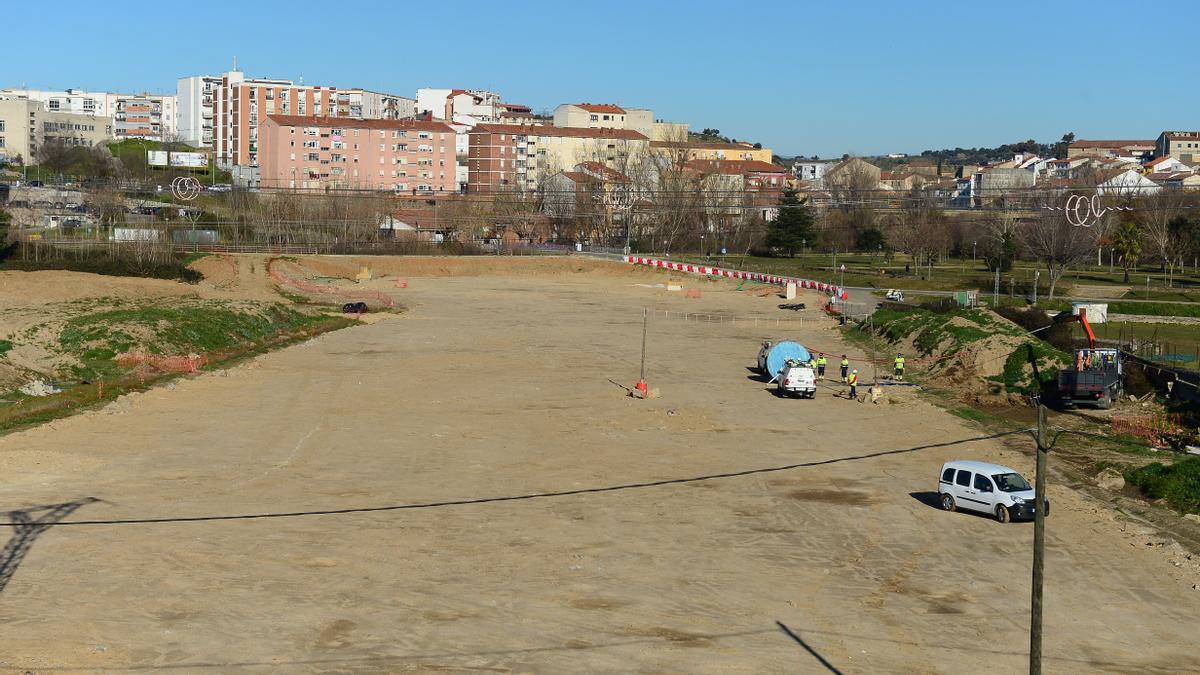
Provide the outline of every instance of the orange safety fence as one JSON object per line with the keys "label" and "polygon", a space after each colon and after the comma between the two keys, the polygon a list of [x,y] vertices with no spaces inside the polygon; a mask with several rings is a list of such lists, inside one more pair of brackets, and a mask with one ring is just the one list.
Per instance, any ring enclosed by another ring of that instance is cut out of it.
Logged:
{"label": "orange safety fence", "polygon": [[278,283],[285,284],[306,292],[320,294],[333,295],[345,298],[360,300],[370,299],[377,301],[380,305],[390,308],[394,306],[394,301],[388,296],[379,291],[371,290],[352,290],[317,284],[305,280],[292,277],[281,271],[274,263],[279,259],[273,256],[267,260],[267,268],[269,276]]}

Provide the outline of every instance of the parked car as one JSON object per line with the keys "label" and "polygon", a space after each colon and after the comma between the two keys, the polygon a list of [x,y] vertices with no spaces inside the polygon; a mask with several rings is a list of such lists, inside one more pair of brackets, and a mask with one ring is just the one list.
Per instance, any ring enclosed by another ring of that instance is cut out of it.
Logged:
{"label": "parked car", "polygon": [[816,391],[816,376],[815,369],[806,362],[795,360],[788,360],[785,366],[776,380],[778,389],[782,395],[797,396],[803,398],[814,398]]}
{"label": "parked car", "polygon": [[[1015,470],[1005,466],[975,461],[960,460],[947,462],[942,465],[938,486],[940,504],[945,511],[969,510],[990,514],[1003,524],[1011,519],[1030,519],[1034,517],[1036,498],[1034,488]],[[1049,515],[1049,500],[1045,504],[1045,515]]]}
{"label": "parked car", "polygon": [[904,302],[904,296],[902,291],[897,289],[889,289],[886,294],[885,297],[887,300],[895,302]]}

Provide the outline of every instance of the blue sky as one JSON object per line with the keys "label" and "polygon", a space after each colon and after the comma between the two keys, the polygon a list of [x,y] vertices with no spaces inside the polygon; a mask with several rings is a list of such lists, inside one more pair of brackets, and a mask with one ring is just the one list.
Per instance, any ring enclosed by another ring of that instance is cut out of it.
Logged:
{"label": "blue sky", "polygon": [[[555,3],[324,2],[257,0],[232,3],[140,2],[103,3],[72,0],[54,3],[56,19],[47,20],[47,5],[23,1],[8,8],[8,30],[0,70],[0,86],[173,91],[176,77],[227,71],[234,56],[247,75],[288,78],[341,87],[357,86],[410,95],[423,86],[489,88],[540,111],[564,102],[611,102],[653,109],[658,117],[719,129],[727,136],[763,142],[780,154],[830,155],[920,151],[927,148],[988,146],[1031,138],[1049,142],[1072,130],[1081,138],[1152,138],[1165,128],[1200,128],[1200,90],[1194,78],[1200,61],[1193,37],[1200,18],[1200,1],[881,2],[641,2]],[[204,18],[203,8],[220,6],[221,22]],[[421,14],[445,19],[418,20]]]}

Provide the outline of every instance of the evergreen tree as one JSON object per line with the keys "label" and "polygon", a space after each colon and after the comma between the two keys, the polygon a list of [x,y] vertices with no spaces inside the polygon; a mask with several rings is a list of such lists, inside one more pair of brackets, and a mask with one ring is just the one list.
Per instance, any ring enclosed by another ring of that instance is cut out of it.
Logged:
{"label": "evergreen tree", "polygon": [[779,214],[769,225],[765,243],[769,248],[776,249],[790,257],[803,248],[805,240],[812,244],[815,240],[814,220],[810,210],[799,197],[795,189],[786,189],[781,196],[779,203]]}

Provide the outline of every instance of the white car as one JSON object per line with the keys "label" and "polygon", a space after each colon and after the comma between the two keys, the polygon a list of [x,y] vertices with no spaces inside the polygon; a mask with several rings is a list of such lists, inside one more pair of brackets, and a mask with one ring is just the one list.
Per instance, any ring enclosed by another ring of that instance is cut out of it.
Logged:
{"label": "white car", "polygon": [[[944,510],[951,511],[962,509],[990,514],[1003,523],[1013,519],[1029,519],[1034,517],[1036,498],[1034,488],[1015,470],[1005,466],[975,461],[949,461],[942,465],[938,486],[940,504]],[[1049,500],[1045,504],[1045,515],[1049,515]]]}
{"label": "white car", "polygon": [[889,289],[886,294],[885,297],[887,300],[897,302],[904,302],[904,296],[902,291],[895,289]]}
{"label": "white car", "polygon": [[814,398],[816,391],[816,377],[814,368],[808,364],[790,360],[781,371],[776,381],[778,389],[784,394],[806,398]]}

